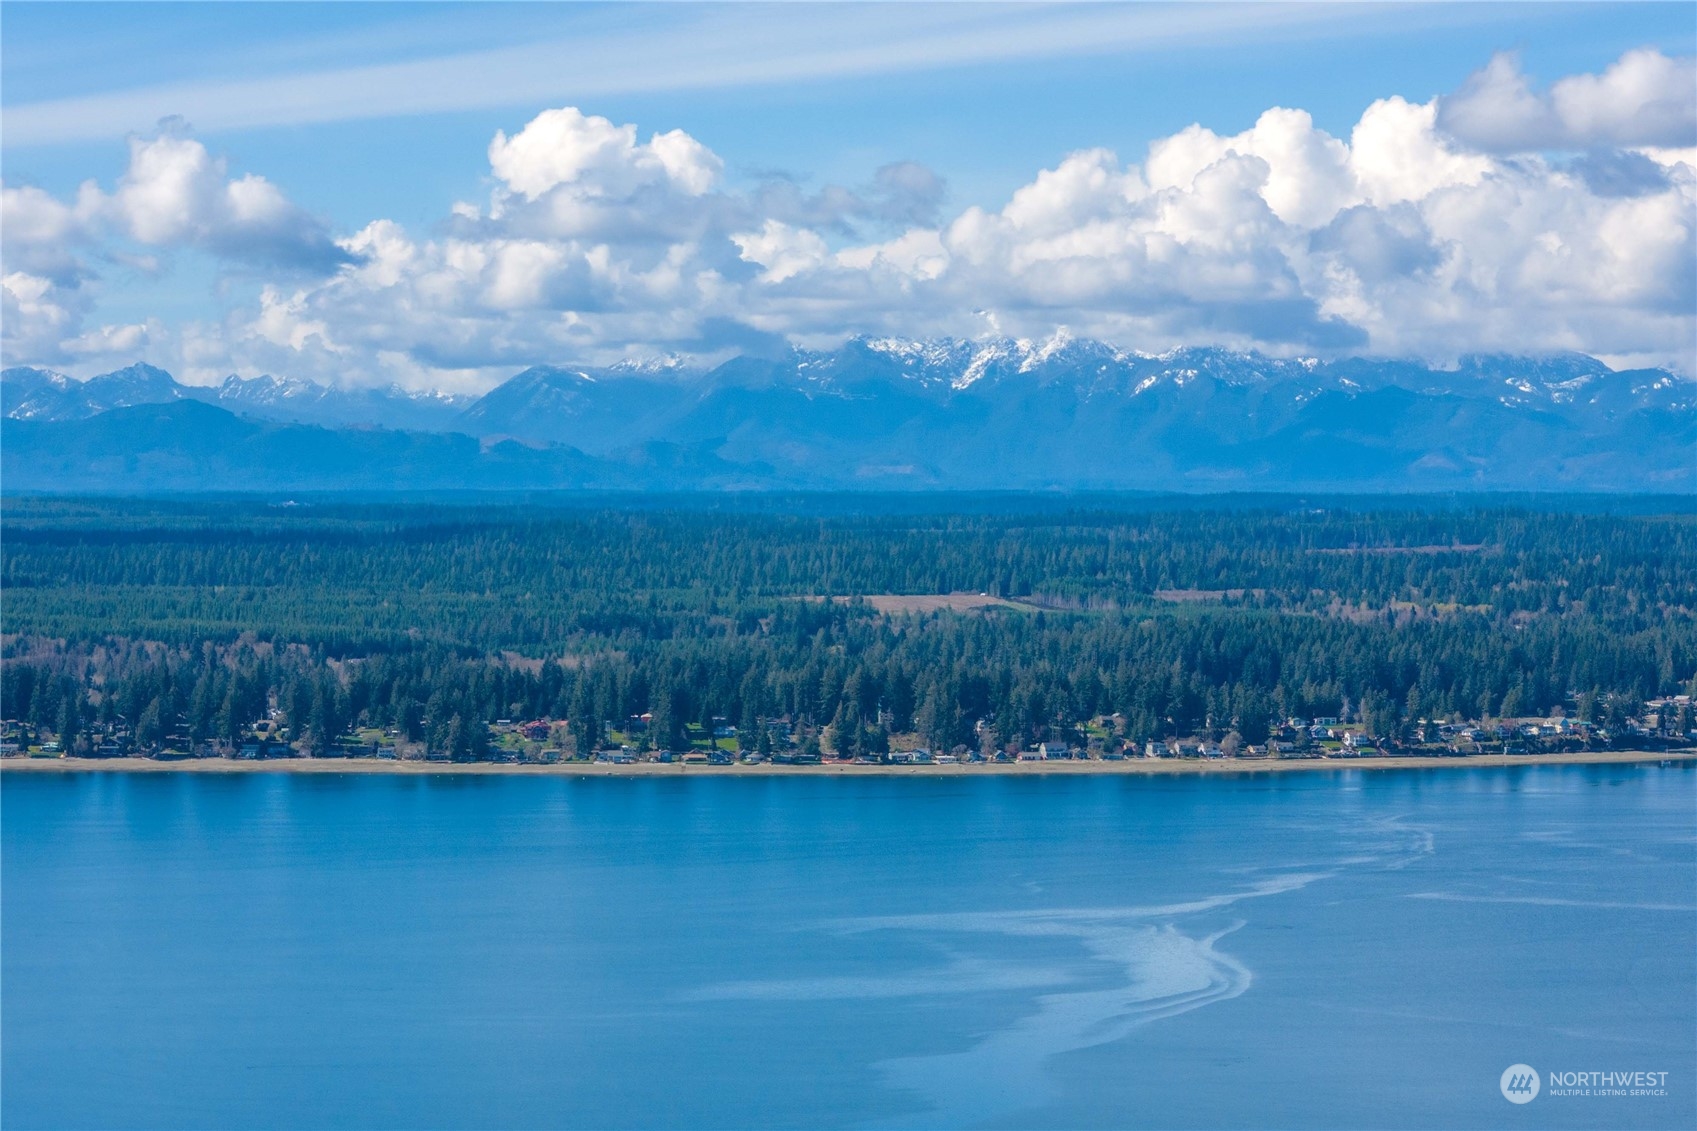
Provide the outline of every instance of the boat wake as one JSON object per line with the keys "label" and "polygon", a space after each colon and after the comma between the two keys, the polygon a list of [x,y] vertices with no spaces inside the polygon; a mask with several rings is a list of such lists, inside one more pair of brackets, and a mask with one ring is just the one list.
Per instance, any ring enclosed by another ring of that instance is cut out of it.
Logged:
{"label": "boat wake", "polygon": [[[1040,1105],[1051,1092],[1046,1063],[1056,1055],[1123,1039],[1141,1026],[1241,995],[1254,980],[1249,969],[1216,945],[1244,923],[1240,920],[1200,938],[1185,934],[1173,925],[1067,918],[1047,924],[1057,932],[1077,937],[1095,960],[1112,964],[1123,971],[1124,979],[1104,987],[1043,994],[1036,999],[1037,1010],[986,1036],[965,1051],[890,1060],[877,1065],[889,1086],[926,1099],[927,1120],[941,1125],[973,1126],[1003,1114]],[[1016,923],[1003,924],[1016,934],[1028,933],[1041,922],[1024,916]]]}
{"label": "boat wake", "polygon": [[[941,965],[895,977],[749,981],[719,984],[690,995],[697,1000],[798,1000],[1016,994],[1021,1012],[1016,1020],[986,1032],[964,1050],[888,1059],[875,1066],[890,1087],[920,1100],[927,1125],[972,1126],[1041,1106],[1053,1096],[1048,1063],[1056,1056],[1125,1039],[1144,1026],[1238,997],[1253,986],[1252,969],[1222,948],[1223,941],[1246,925],[1246,904],[1299,890],[1359,868],[1399,869],[1434,851],[1432,833],[1394,818],[1365,823],[1346,836],[1355,850],[1328,861],[1275,869],[1246,869],[1245,882],[1230,890],[1178,901],[1116,907],[1027,909],[862,917],[816,925],[838,937],[890,935],[890,953],[938,952],[949,957]],[[1012,946],[1016,939],[1036,943],[1046,957],[1039,962],[1010,960],[1007,952],[1032,953],[1031,946]],[[910,1113],[890,1125],[913,1126]]]}

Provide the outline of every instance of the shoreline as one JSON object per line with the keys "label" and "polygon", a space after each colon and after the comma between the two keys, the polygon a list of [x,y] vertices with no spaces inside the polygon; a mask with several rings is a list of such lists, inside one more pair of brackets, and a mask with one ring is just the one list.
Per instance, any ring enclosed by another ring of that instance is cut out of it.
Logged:
{"label": "shoreline", "polygon": [[399,761],[380,759],[305,758],[265,760],[211,758],[158,761],[144,758],[12,757],[0,760],[0,773],[261,773],[520,776],[525,777],[760,777],[801,776],[830,777],[893,776],[936,777],[1220,774],[1373,769],[1453,769],[1548,765],[1610,765],[1668,761],[1697,763],[1697,752],[1606,751],[1533,755],[1408,756],[1318,759],[1128,759],[1121,761],[1080,761],[895,765],[825,764],[803,766],[776,764],[714,766],[678,763],[552,763],[542,764]]}

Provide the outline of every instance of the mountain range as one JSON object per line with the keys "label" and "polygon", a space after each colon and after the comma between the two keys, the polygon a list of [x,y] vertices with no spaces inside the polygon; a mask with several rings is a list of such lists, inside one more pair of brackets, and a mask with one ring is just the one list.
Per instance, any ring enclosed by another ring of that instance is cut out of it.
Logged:
{"label": "mountain range", "polygon": [[1697,484],[1697,385],[1666,370],[1615,370],[1587,355],[1468,357],[1453,368],[1383,359],[1279,359],[1204,347],[1150,355],[1059,336],[1047,342],[856,338],[834,350],[737,357],[706,370],[671,359],[601,368],[533,365],[480,397],[331,387],[297,379],[232,376],[216,387],[183,386],[162,370],[140,364],[82,381],[33,367],[0,371],[1,466],[6,490],[81,491],[509,488],[712,489],[1584,490],[1690,492]]}
{"label": "mountain range", "polygon": [[194,400],[258,419],[329,426],[359,426],[421,431],[453,431],[459,414],[473,398],[438,393],[414,394],[395,386],[384,389],[336,388],[301,379],[266,376],[246,379],[231,374],[218,386],[180,385],[167,371],[138,362],[122,369],[81,381],[50,370],[22,366],[0,371],[0,414],[8,419],[58,422],[82,420],[118,408]]}

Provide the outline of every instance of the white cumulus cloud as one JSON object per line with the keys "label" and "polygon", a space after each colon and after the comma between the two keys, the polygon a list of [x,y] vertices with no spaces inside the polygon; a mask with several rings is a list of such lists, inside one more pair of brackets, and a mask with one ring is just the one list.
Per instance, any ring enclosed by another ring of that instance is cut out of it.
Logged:
{"label": "white cumulus cloud", "polygon": [[102,264],[114,264],[155,274],[162,268],[157,256],[141,249],[194,249],[247,270],[325,273],[349,261],[349,252],[336,244],[325,225],[293,203],[269,180],[252,174],[231,178],[225,161],[211,154],[200,141],[169,131],[130,139],[127,168],[109,193],[93,181],[83,183],[71,201],[63,201],[32,185],[0,187],[0,255],[6,270],[5,356],[52,363],[80,357],[118,357],[169,334],[139,324],[102,326],[83,332],[82,323],[95,307]]}
{"label": "white cumulus cloud", "polygon": [[1697,369],[1697,166],[1680,84],[1692,61],[1633,51],[1599,74],[1575,76],[1536,91],[1505,56],[1493,60],[1455,96],[1418,103],[1392,95],[1367,105],[1345,137],[1325,132],[1302,109],[1274,106],[1236,134],[1195,124],[1128,156],[1097,147],[1062,156],[999,204],[943,210],[944,184],[933,171],[908,162],[877,169],[865,185],[804,191],[779,177],[745,188],[726,186],[722,160],[702,141],[678,130],[648,134],[571,107],[546,110],[490,143],[488,199],[456,203],[438,227],[418,232],[381,218],[333,243],[267,180],[234,177],[196,141],[169,136],[134,143],[130,168],[110,194],[90,185],[72,201],[27,188],[6,188],[6,357],[22,361],[70,355],[87,312],[83,266],[115,235],[143,247],[188,246],[285,265],[280,246],[314,250],[327,268],[271,278],[256,307],[233,307],[221,323],[146,332],[155,351],[171,336],[184,363],[353,381],[475,385],[536,361],[602,362],[665,351],[708,355],[786,340],[814,344],[854,334],[975,336],[986,328],[1040,340],[1061,329],[1142,349],[1213,343],[1280,353],[1360,353],[1448,359],[1465,352],[1579,350]]}
{"label": "white cumulus cloud", "polygon": [[723,165],[709,149],[679,129],[655,135],[646,143],[637,143],[635,125],[617,126],[607,119],[585,114],[571,106],[542,112],[510,139],[499,130],[488,148],[492,171],[513,190],[532,200],[561,185],[576,188],[587,195],[623,197],[644,186],[663,182],[688,195],[700,195],[712,189]]}
{"label": "white cumulus cloud", "polygon": [[341,262],[345,254],[336,247],[322,223],[290,202],[274,184],[252,173],[232,180],[223,159],[212,156],[202,143],[192,138],[163,134],[157,137],[131,139],[129,165],[110,196],[96,196],[95,213],[138,243],[155,247],[193,246],[230,259],[264,266],[329,267]]}
{"label": "white cumulus cloud", "polygon": [[1669,58],[1653,48],[1629,51],[1600,74],[1580,74],[1558,80],[1546,92],[1536,92],[1513,54],[1498,54],[1454,95],[1441,100],[1439,123],[1445,131],[1463,142],[1486,151],[1505,152],[1603,147],[1687,147],[1697,144],[1697,58]]}

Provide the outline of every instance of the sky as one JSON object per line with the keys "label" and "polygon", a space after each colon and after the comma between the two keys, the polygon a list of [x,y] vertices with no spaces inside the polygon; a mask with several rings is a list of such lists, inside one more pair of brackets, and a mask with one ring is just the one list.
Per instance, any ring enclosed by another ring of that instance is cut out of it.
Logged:
{"label": "sky", "polygon": [[4,0],[0,46],[2,358],[84,376],[143,359],[194,383],[269,373],[342,384],[480,390],[526,366],[828,346],[851,335],[1093,337],[1147,352],[1200,343],[1292,356],[1355,354],[1450,361],[1467,352],[1586,352],[1615,364],[1697,369],[1697,5],[1681,4],[289,4],[38,4]]}

